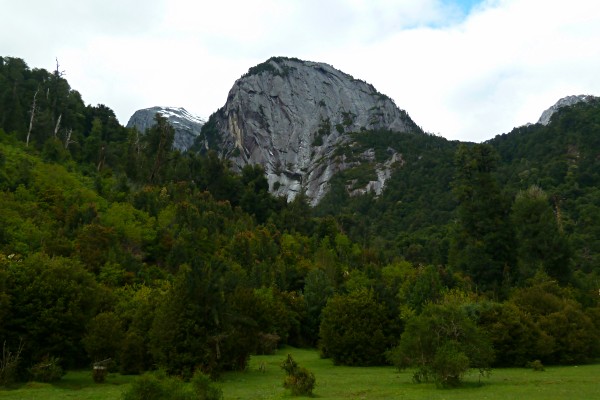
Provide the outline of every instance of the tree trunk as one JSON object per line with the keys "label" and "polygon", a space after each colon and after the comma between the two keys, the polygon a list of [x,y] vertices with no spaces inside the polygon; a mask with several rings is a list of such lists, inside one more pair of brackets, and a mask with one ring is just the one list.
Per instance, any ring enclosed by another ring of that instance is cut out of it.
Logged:
{"label": "tree trunk", "polygon": [[31,114],[30,120],[29,127],[26,140],[26,146],[28,147],[29,142],[32,129],[33,121],[35,116],[37,95],[38,95],[39,90],[39,85],[33,97],[33,98]]}

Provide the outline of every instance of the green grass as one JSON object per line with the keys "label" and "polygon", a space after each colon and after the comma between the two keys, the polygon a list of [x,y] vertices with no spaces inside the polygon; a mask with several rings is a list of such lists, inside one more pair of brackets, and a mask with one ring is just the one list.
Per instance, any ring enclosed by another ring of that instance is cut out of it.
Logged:
{"label": "green grass", "polygon": [[[542,372],[536,372],[530,369],[495,369],[489,378],[482,378],[480,384],[478,373],[467,376],[463,387],[455,389],[437,389],[434,384],[413,384],[411,371],[398,372],[394,367],[370,367],[366,368],[334,366],[330,360],[322,360],[316,351],[289,348],[280,350],[275,356],[254,356],[247,371],[225,374],[221,382],[225,399],[286,399],[293,398],[282,387],[284,373],[279,366],[289,352],[300,366],[305,367],[315,374],[316,379],[315,398],[326,400],[347,399],[458,399],[508,399],[549,400],[553,399],[584,400],[600,398],[600,364],[574,367],[548,367]],[[265,367],[265,373],[258,370],[262,362]]]}
{"label": "green grass", "polygon": [[84,371],[70,371],[58,382],[50,384],[46,383],[31,382],[9,389],[0,389],[0,399],[5,400],[35,400],[39,399],[48,400],[61,400],[65,399],[88,400],[120,399],[123,392],[129,387],[129,382],[135,377],[129,376],[123,376],[119,374],[109,374],[105,383],[99,384],[94,383],[90,370]]}
{"label": "green grass", "polygon": [[[252,357],[248,371],[225,373],[219,383],[223,389],[225,399],[289,399],[293,398],[283,387],[284,372],[279,366],[289,352],[299,364],[315,374],[317,383],[314,393],[316,399],[328,400],[343,399],[429,399],[433,400],[506,399],[551,400],[555,399],[584,400],[600,398],[600,364],[582,366],[548,367],[542,372],[536,372],[530,369],[494,369],[490,378],[479,379],[475,373],[466,377],[464,386],[456,389],[437,389],[434,384],[412,384],[410,371],[398,372],[394,367],[372,367],[366,368],[334,366],[330,360],[320,359],[316,351],[289,348],[280,350],[275,355]],[[0,390],[0,399],[17,400],[42,399],[46,400],[73,399],[89,400],[94,399],[120,399],[133,377],[110,374],[105,384],[94,384],[88,371],[69,372],[58,384],[29,383],[12,390]],[[259,369],[263,364],[264,372]]]}

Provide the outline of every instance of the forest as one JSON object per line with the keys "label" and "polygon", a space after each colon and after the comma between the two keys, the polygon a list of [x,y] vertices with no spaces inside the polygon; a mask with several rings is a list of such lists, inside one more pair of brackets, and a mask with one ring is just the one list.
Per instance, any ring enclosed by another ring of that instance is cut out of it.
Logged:
{"label": "forest", "polygon": [[338,150],[352,156],[372,147],[376,153],[392,144],[402,150],[406,162],[394,172],[382,195],[348,196],[345,183],[365,172],[346,170],[333,178],[329,194],[313,209],[303,194],[290,201],[272,196],[261,166],[247,166],[238,174],[213,151],[173,151],[173,128],[158,114],[155,126],[143,132],[121,126],[108,105],[86,105],[77,91],[71,88],[58,64],[55,71],[31,68],[19,58],[0,57],[0,347],[0,386],[28,380],[48,381],[60,378],[66,369],[88,368],[95,362],[111,359],[111,369],[130,375],[156,370],[189,379],[198,371],[216,378],[225,371],[246,369],[251,355],[268,354],[285,345],[314,348],[338,365],[415,367],[414,381],[433,380],[443,386],[458,386],[467,369],[477,369],[484,376],[492,367],[590,363],[600,358],[600,102],[589,102],[560,110],[548,126],[528,125],[480,144],[452,142],[435,135],[364,131],[352,134],[357,145]]}

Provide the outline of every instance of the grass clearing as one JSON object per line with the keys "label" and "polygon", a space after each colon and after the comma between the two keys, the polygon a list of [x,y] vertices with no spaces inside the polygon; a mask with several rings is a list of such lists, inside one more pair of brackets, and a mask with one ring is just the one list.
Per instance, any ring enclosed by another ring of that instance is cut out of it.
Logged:
{"label": "grass clearing", "polygon": [[[411,381],[412,371],[398,372],[394,367],[352,367],[334,366],[330,360],[320,359],[316,350],[285,348],[270,356],[253,356],[248,371],[225,373],[219,383],[223,390],[225,399],[289,399],[293,398],[283,387],[285,372],[279,367],[289,352],[299,365],[308,369],[315,374],[317,382],[313,398],[325,400],[357,399],[454,400],[484,399],[491,400],[509,399],[550,400],[558,399],[581,400],[600,398],[600,364],[580,366],[548,367],[542,372],[514,368],[493,370],[490,378],[483,378],[480,383],[476,373],[466,377],[464,386],[456,389],[437,389],[434,384],[416,384]],[[71,371],[57,384],[29,383],[10,390],[0,389],[0,399],[15,400],[43,399],[48,400],[76,399],[81,400],[119,399],[134,377],[109,374],[105,384],[95,384],[92,380],[90,371]]]}
{"label": "grass clearing", "polygon": [[252,357],[248,371],[227,373],[222,378],[221,382],[225,399],[288,399],[293,398],[283,388],[284,371],[279,366],[289,352],[299,365],[308,369],[315,374],[316,382],[314,397],[322,400],[355,399],[430,399],[465,400],[525,398],[529,400],[549,400],[553,399],[586,400],[600,397],[600,364],[582,366],[548,367],[542,372],[521,368],[494,369],[490,377],[479,380],[478,372],[466,377],[464,386],[454,389],[439,389],[432,383],[416,384],[412,382],[412,371],[399,372],[393,367],[354,367],[334,366],[331,360],[320,359],[317,351],[291,348],[280,349],[276,355]]}
{"label": "grass clearing", "polygon": [[59,381],[55,383],[47,383],[31,382],[9,389],[0,389],[0,399],[5,400],[35,400],[39,399],[50,400],[61,400],[66,399],[89,400],[120,399],[123,392],[129,387],[129,382],[135,377],[116,374],[109,374],[105,383],[99,384],[94,383],[90,369],[83,371],[70,371]]}

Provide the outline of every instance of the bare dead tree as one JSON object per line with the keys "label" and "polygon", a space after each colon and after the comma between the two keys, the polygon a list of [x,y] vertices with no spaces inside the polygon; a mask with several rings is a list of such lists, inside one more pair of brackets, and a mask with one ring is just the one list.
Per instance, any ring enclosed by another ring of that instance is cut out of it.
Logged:
{"label": "bare dead tree", "polygon": [[56,139],[58,132],[59,128],[60,130],[60,125],[62,117],[62,114],[60,114],[57,120],[57,122],[54,131],[54,136]]}
{"label": "bare dead tree", "polygon": [[65,71],[60,71],[60,67],[59,62],[57,58],[55,58],[56,62],[56,68],[54,72],[55,77],[58,78],[59,78],[65,75]]}
{"label": "bare dead tree", "polygon": [[102,145],[99,154],[99,160],[97,166],[97,171],[99,171],[103,168],[105,161],[105,155],[106,145]]}
{"label": "bare dead tree", "polygon": [[77,141],[71,140],[72,133],[73,131],[72,129],[68,129],[66,133],[65,144],[65,149],[68,149],[69,144],[73,143],[77,143],[75,142]]}
{"label": "bare dead tree", "polygon": [[14,377],[11,375],[14,373],[20,358],[21,353],[23,349],[24,345],[21,340],[16,350],[16,352],[12,352],[7,345],[6,341],[4,341],[2,349],[2,353],[0,355],[0,384],[5,384],[10,383]]}
{"label": "bare dead tree", "polygon": [[[55,119],[58,112],[58,108],[59,88],[61,79],[65,74],[65,70],[61,71],[58,59],[56,57],[56,68],[53,73],[52,84],[52,89],[53,95],[52,106],[53,116]],[[55,128],[54,135],[56,138],[59,128],[62,115],[61,113],[58,117]]]}
{"label": "bare dead tree", "polygon": [[33,97],[33,99],[31,113],[29,127],[26,139],[26,146],[28,147],[29,142],[32,129],[33,122],[35,117],[36,107],[37,96],[39,92],[39,85]]}

